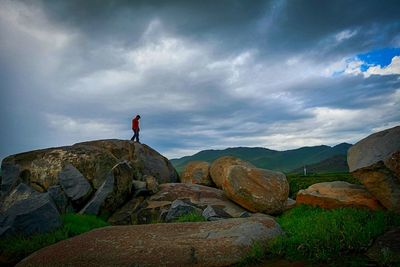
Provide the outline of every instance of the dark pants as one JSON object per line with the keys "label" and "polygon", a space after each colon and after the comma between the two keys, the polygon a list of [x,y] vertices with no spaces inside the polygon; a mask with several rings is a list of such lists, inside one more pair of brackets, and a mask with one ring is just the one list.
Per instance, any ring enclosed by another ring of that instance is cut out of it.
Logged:
{"label": "dark pants", "polygon": [[134,141],[136,137],[136,141],[139,142],[139,129],[133,129],[134,133],[133,138],[132,136],[131,140]]}

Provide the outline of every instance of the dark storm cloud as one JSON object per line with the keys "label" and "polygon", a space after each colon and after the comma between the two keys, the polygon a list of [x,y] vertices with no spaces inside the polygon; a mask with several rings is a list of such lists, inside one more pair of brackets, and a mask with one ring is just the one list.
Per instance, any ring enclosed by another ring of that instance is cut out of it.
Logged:
{"label": "dark storm cloud", "polygon": [[180,156],[209,148],[223,148],[229,146],[264,146],[279,149],[308,145],[353,142],[375,130],[400,123],[399,112],[395,107],[400,103],[400,90],[397,66],[378,75],[362,75],[355,56],[379,48],[400,46],[399,6],[396,1],[137,1],[49,1],[4,1],[0,5],[0,34],[1,122],[3,127],[0,156],[40,147],[66,144],[94,138],[130,138],[130,116],[141,113],[143,140],[168,156]]}

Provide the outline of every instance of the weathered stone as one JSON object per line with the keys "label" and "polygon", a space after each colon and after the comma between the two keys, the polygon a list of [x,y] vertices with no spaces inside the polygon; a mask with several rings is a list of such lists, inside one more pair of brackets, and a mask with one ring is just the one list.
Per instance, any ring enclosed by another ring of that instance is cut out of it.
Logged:
{"label": "weathered stone", "polygon": [[150,194],[154,194],[158,192],[160,190],[159,188],[159,184],[154,176],[148,175],[145,176],[146,186],[148,190],[149,190]]}
{"label": "weathered stone", "polygon": [[137,212],[141,207],[143,203],[144,199],[144,197],[138,197],[130,200],[115,212],[114,213],[108,220],[109,223],[113,225],[128,225],[133,224],[137,222],[136,215]]}
{"label": "weathered stone", "polygon": [[178,181],[178,176],[172,165],[167,159],[151,148],[143,144],[140,144],[125,140],[119,140],[111,139],[86,142],[63,147],[51,148],[12,155],[4,159],[2,163],[2,169],[6,169],[15,170],[16,175],[7,176],[3,177],[2,186],[4,190],[10,186],[17,176],[25,183],[39,191],[44,193],[50,186],[59,184],[58,178],[63,166],[64,162],[68,162],[74,166],[91,184],[96,191],[102,185],[105,180],[107,173],[119,162],[126,160],[130,162],[131,166],[134,170],[134,174],[137,180],[143,180],[143,175],[152,175],[160,182],[174,182]]}
{"label": "weathered stone", "polygon": [[255,166],[248,162],[231,156],[225,156],[219,158],[212,162],[211,166],[210,167],[210,175],[213,181],[218,188],[222,188],[223,183],[225,179],[228,175],[229,168],[234,165],[240,165],[245,166],[251,168],[255,168]]}
{"label": "weathered stone", "polygon": [[146,182],[142,181],[134,180],[132,182],[134,190],[140,190],[147,189],[147,185]]}
{"label": "weathered stone", "polygon": [[384,266],[397,266],[400,262],[400,226],[390,230],[385,233],[381,236],[376,239],[373,244],[368,250],[366,254],[368,257]]}
{"label": "weathered stone", "polygon": [[360,180],[363,185],[380,201],[382,205],[391,210],[400,212],[400,126],[399,126],[370,135],[358,142],[349,149],[348,154],[348,160],[349,168],[353,175]]}
{"label": "weathered stone", "polygon": [[271,217],[259,217],[243,218],[206,222],[160,224],[121,226],[105,227],[56,243],[37,252],[20,262],[17,266],[136,266],[230,266],[239,261],[249,250],[252,242],[257,241],[265,243],[282,234],[280,227]]}
{"label": "weathered stone", "polygon": [[152,201],[146,200],[141,207],[132,216],[132,224],[149,224],[154,223],[165,222],[165,218],[167,214],[172,202],[168,201]]}
{"label": "weathered stone", "polygon": [[165,219],[166,222],[171,222],[176,220],[181,216],[186,215],[191,213],[195,213],[200,215],[202,212],[202,210],[196,207],[191,203],[187,201],[188,202],[185,202],[179,199],[177,199],[172,202]]}
{"label": "weathered stone", "polygon": [[225,196],[223,191],[215,188],[195,184],[173,183],[160,184],[160,191],[156,194],[150,197],[150,201],[169,201],[171,202],[177,199],[183,199],[188,200],[194,204],[199,207],[206,208],[208,205],[217,206],[221,208],[233,217],[237,217],[245,210],[241,207],[231,201]]}
{"label": "weathered stone", "polygon": [[107,217],[114,213],[116,209],[126,202],[131,194],[132,186],[132,169],[129,165],[128,162],[124,161],[114,166],[101,187],[97,190],[94,196],[79,213],[88,214],[101,215]]}
{"label": "weathered stone", "polygon": [[3,237],[17,233],[25,235],[30,235],[36,233],[44,233],[56,229],[62,225],[60,214],[47,193],[38,193],[22,182],[6,197],[0,208],[0,237]]}
{"label": "weathered stone", "polygon": [[1,175],[0,198],[10,192],[17,183],[18,179],[19,179],[20,169],[19,165],[6,162],[2,164],[1,169]]}
{"label": "weathered stone", "polygon": [[276,214],[282,212],[285,207],[289,192],[289,185],[284,174],[283,173],[250,167],[243,165],[233,165],[228,168],[227,175],[223,182],[223,189],[228,198],[250,211],[255,212],[260,212],[270,214]]}
{"label": "weathered stone", "polygon": [[72,164],[66,163],[62,169],[59,174],[59,182],[64,191],[66,195],[71,201],[75,206],[79,207],[86,202],[87,198],[89,197],[92,192],[92,189],[89,182],[85,178]]}
{"label": "weathered stone", "polygon": [[187,164],[182,174],[181,175],[181,182],[186,183],[198,184],[208,186],[214,186],[214,183],[211,178],[210,173],[210,165],[208,162],[202,161],[192,161]]}
{"label": "weathered stone", "polygon": [[227,213],[222,209],[218,207],[214,206],[208,205],[206,209],[203,210],[202,215],[207,221],[212,221],[231,218],[233,217]]}
{"label": "weathered stone", "polygon": [[59,212],[63,214],[67,212],[68,202],[68,200],[65,194],[60,185],[56,185],[58,186],[50,186],[48,189],[48,193],[50,197],[51,197]]}
{"label": "weathered stone", "polygon": [[347,182],[339,181],[335,181],[333,182],[325,182],[312,185],[304,190],[300,190],[297,195],[296,200],[298,204],[304,204],[316,206],[329,209],[332,208],[350,207],[363,208],[367,208],[373,210],[377,210],[383,208],[375,197],[370,194],[365,188],[364,186],[351,184]]}

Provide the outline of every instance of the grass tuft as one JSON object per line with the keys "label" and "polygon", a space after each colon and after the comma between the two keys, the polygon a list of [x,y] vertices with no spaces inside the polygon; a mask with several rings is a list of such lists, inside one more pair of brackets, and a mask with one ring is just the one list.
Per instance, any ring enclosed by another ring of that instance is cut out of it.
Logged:
{"label": "grass tuft", "polygon": [[203,222],[207,220],[202,216],[202,215],[195,212],[191,212],[193,213],[186,214],[179,217],[175,222]]}

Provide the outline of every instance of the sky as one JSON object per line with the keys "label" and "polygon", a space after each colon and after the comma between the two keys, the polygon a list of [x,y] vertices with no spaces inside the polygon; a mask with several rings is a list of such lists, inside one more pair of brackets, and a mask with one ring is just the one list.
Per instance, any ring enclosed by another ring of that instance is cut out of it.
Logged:
{"label": "sky", "polygon": [[89,140],[114,138],[131,139],[131,118],[140,113],[141,142],[149,145],[168,158],[175,158],[193,154],[201,150],[242,146],[259,147],[281,150],[325,144],[332,146],[343,142],[354,143],[374,132],[400,125],[400,4],[396,1],[322,1],[318,0],[268,1],[186,1],[152,1],[0,0],[0,120],[1,126],[0,159],[8,155],[40,148],[68,145]]}

